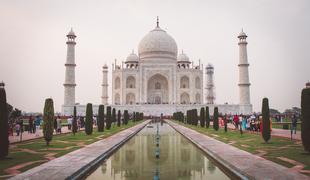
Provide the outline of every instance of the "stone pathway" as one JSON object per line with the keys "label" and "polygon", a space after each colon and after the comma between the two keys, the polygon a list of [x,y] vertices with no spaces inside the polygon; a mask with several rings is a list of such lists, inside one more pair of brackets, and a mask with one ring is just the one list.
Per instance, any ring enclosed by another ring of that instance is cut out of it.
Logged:
{"label": "stone pathway", "polygon": [[[35,180],[39,180],[46,179],[53,180],[66,179],[79,178],[91,168],[103,159],[107,157],[111,153],[118,147],[124,143],[144,127],[147,123],[151,122],[148,120],[135,126],[122,131],[109,137],[86,146],[85,147],[69,153],[59,158],[54,159],[48,162],[17,175],[11,178],[13,180],[31,179]],[[54,156],[50,154],[48,157],[52,158]],[[20,166],[14,168],[16,169],[20,168]]]}
{"label": "stone pathway", "polygon": [[298,180],[305,179],[310,179],[309,177],[304,175],[285,167],[260,157],[239,149],[230,145],[217,140],[200,133],[191,129],[175,123],[171,121],[167,121],[171,126],[186,137],[209,155],[213,159],[217,161],[227,169],[231,171],[237,177],[244,179],[274,179],[289,180],[294,179]]}
{"label": "stone pathway", "polygon": [[[26,131],[23,132],[22,137],[22,141],[26,141],[34,139],[41,138],[43,137],[43,131],[41,128],[38,134],[40,135],[38,136],[35,135],[37,134],[29,133]],[[21,142],[20,136],[16,136],[16,133],[14,133],[14,136],[9,136],[9,140],[10,144],[14,143]],[[67,127],[63,127],[62,130],[62,134],[69,133],[71,133],[71,130],[67,130],[69,129]],[[54,131],[54,135],[57,135],[59,134],[56,134]]]}

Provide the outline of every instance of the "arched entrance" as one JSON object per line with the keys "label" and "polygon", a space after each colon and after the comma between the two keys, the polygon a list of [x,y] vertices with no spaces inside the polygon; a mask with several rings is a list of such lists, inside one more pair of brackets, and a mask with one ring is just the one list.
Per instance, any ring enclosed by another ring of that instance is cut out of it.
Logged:
{"label": "arched entrance", "polygon": [[166,77],[160,74],[156,74],[149,78],[147,88],[147,102],[150,104],[165,104],[169,102],[169,94],[168,85],[168,81]]}

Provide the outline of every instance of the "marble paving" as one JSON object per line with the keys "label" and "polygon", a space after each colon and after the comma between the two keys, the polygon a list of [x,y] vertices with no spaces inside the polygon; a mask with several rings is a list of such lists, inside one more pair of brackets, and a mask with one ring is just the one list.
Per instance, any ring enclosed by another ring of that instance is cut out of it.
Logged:
{"label": "marble paving", "polygon": [[205,135],[183,126],[177,124],[173,122],[168,120],[167,122],[175,129],[186,137],[204,151],[212,158],[219,162],[221,164],[227,169],[242,179],[273,179],[290,180],[294,179],[299,180],[306,179],[310,179],[308,176],[299,173],[295,171],[290,171],[288,168],[247,152],[239,149],[230,145],[219,141]]}
{"label": "marble paving", "polygon": [[31,180],[40,180],[45,179],[54,180],[69,179],[80,178],[87,172],[96,164],[108,156],[116,149],[124,143],[142,129],[150,121],[147,120],[135,126],[122,131],[109,137],[86,146],[82,148],[50,161],[39,166],[17,175],[11,178],[13,180],[20,180],[24,179]]}

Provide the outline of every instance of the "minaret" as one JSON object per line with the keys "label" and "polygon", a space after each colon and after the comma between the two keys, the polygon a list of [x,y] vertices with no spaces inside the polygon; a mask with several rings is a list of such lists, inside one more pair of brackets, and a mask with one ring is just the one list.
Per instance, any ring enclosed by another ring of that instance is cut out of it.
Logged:
{"label": "minaret", "polygon": [[206,68],[206,98],[207,104],[214,104],[215,99],[214,84],[213,77],[214,71],[214,67],[210,64],[208,64]]}
{"label": "minaret", "polygon": [[250,103],[250,86],[249,77],[248,66],[249,66],[247,54],[247,42],[246,40],[247,36],[242,30],[238,37],[239,39],[239,44],[238,42],[239,48],[239,82],[238,87],[239,85],[239,91],[240,105],[249,105]]}
{"label": "minaret", "polygon": [[68,38],[66,43],[67,45],[67,57],[65,66],[66,68],[65,75],[64,90],[64,106],[74,106],[75,104],[75,85],[76,87],[75,80],[75,65],[76,67],[75,60],[75,47],[76,43],[75,40],[76,36],[72,29],[72,27],[69,33],[68,32],[67,38]]}
{"label": "minaret", "polygon": [[103,72],[102,70],[103,74],[102,87],[102,103],[103,105],[107,105],[108,103],[108,66],[105,64],[103,67]]}

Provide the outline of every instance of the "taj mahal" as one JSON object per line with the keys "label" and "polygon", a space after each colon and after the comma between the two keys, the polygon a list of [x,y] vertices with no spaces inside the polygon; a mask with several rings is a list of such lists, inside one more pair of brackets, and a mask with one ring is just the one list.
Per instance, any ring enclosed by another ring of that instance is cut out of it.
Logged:
{"label": "taj mahal", "polygon": [[[128,56],[125,61],[118,64],[115,60],[111,67],[112,82],[111,86],[108,84],[109,66],[105,64],[102,68],[102,93],[101,100],[102,104],[111,106],[119,110],[123,110],[127,109],[130,112],[137,111],[142,112],[146,115],[160,116],[160,114],[167,115],[171,115],[175,112],[180,111],[186,112],[187,110],[196,108],[199,111],[201,107],[209,106],[211,114],[216,105],[219,109],[220,113],[233,114],[248,114],[252,113],[252,106],[250,102],[250,88],[247,52],[247,36],[243,31],[238,35],[239,55],[239,82],[235,84],[239,86],[239,104],[216,104],[215,98],[214,75],[214,68],[210,63],[204,68],[200,61],[197,65],[190,61],[190,59],[183,51],[179,52],[177,44],[173,37],[160,27],[158,18],[155,28],[145,35],[139,43],[137,55],[133,50]],[[70,116],[73,112],[73,107],[76,106],[78,114],[83,115],[85,114],[86,105],[76,104],[75,95],[75,54],[76,36],[72,29],[67,36],[67,57],[65,65],[64,99],[64,103],[62,107],[62,114]],[[109,104],[108,90],[112,91],[111,104]],[[93,105],[94,115],[98,110],[98,105]]]}

